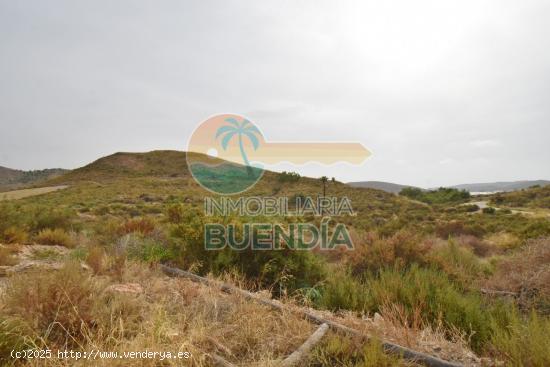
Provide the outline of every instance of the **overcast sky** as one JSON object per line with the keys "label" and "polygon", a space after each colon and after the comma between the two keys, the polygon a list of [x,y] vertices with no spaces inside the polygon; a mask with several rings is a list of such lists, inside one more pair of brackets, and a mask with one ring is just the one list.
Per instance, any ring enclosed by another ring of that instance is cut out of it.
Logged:
{"label": "overcast sky", "polygon": [[267,140],[360,141],[374,153],[361,167],[308,165],[302,167],[278,166],[312,176],[329,175],[344,181],[381,180],[427,187],[473,182],[550,178],[550,1],[316,1],[50,1],[0,0],[0,165],[23,169],[55,167],[75,168],[115,151],[185,150],[188,137],[199,122],[215,113],[230,112],[246,115],[261,128]]}

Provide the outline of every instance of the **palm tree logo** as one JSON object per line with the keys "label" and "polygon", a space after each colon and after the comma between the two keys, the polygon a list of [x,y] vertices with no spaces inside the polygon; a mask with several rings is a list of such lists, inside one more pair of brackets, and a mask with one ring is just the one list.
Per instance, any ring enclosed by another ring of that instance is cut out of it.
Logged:
{"label": "palm tree logo", "polygon": [[255,151],[259,146],[259,141],[257,135],[261,135],[261,132],[248,120],[244,118],[241,124],[234,118],[226,118],[225,121],[231,124],[222,126],[216,131],[216,139],[222,135],[221,145],[224,150],[227,150],[228,144],[234,136],[238,136],[238,142],[241,155],[243,161],[246,166],[249,173],[251,169],[249,160],[243,145],[243,137],[247,137],[253,145]]}

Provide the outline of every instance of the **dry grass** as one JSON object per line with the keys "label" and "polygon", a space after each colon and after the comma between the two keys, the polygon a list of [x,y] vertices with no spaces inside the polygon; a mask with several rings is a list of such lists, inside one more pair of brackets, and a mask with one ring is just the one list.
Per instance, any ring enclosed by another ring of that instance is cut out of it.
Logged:
{"label": "dry grass", "polygon": [[[245,299],[238,295],[228,295],[212,287],[197,284],[187,280],[168,278],[153,268],[144,267],[142,263],[127,262],[121,265],[119,274],[105,275],[94,275],[69,261],[61,271],[35,272],[13,276],[1,301],[0,316],[9,318],[10,324],[0,325],[0,334],[8,332],[13,343],[23,340],[37,347],[47,347],[53,350],[71,348],[76,350],[135,351],[147,350],[158,351],[189,351],[193,357],[183,363],[190,366],[211,366],[208,355],[213,353],[241,366],[275,366],[278,361],[292,353],[317,328],[291,310],[301,307],[289,299],[285,300],[289,310],[281,313]],[[418,350],[475,365],[476,361],[458,334],[455,341],[446,340],[441,330],[432,330],[413,320],[405,319],[405,313],[395,307],[382,310],[383,318],[365,319],[351,313],[343,313],[338,316],[328,312],[315,311],[320,315],[381,338]],[[325,361],[342,357],[342,352],[356,348],[352,342],[333,337],[315,353],[312,363],[319,366],[330,366]],[[378,344],[372,343],[358,349],[362,366],[391,365],[403,365],[402,361],[384,356]],[[143,292],[123,293],[106,290],[113,284],[124,285],[131,283]],[[159,360],[145,359],[134,362],[140,366],[159,366]],[[110,366],[125,366],[129,362],[125,359],[105,361]],[[65,366],[67,361],[51,360],[47,363],[52,366]],[[235,276],[223,280],[245,287]],[[114,260],[101,253],[102,262],[109,263]],[[181,365],[181,361],[165,361],[163,365]],[[39,366],[41,361],[29,360],[26,365]],[[72,365],[90,365],[83,361],[71,361]],[[16,330],[7,328],[14,323],[21,324]]]}
{"label": "dry grass", "polygon": [[392,236],[385,238],[375,233],[367,233],[360,241],[361,245],[353,251],[346,252],[344,256],[345,261],[350,265],[354,273],[361,274],[370,271],[376,272],[384,267],[391,267],[395,266],[402,267],[415,263],[421,264],[425,263],[427,255],[433,247],[433,242],[423,240],[421,236],[410,231],[402,230]]}
{"label": "dry grass", "polygon": [[[424,323],[421,319],[420,310],[411,315],[402,307],[397,304],[393,304],[383,307],[380,314],[360,317],[353,313],[348,311],[335,314],[327,311],[309,310],[320,316],[360,331],[364,334],[372,336],[376,340],[382,340],[392,342],[409,348],[418,351],[444,359],[462,363],[469,366],[480,365],[480,361],[468,346],[465,334],[455,330],[449,338],[449,331],[444,329],[442,325],[434,328]],[[395,364],[400,366],[402,361]],[[370,348],[375,348],[371,344]]]}
{"label": "dry grass", "polygon": [[518,248],[523,242],[516,236],[510,233],[504,232],[500,232],[498,233],[492,234],[486,237],[485,241],[491,245],[495,247],[500,248],[506,250]]}
{"label": "dry grass", "polygon": [[128,234],[133,233],[138,233],[144,235],[149,235],[155,230],[156,226],[155,222],[151,219],[146,217],[147,218],[132,219],[127,221],[120,226],[118,231],[120,235]]}
{"label": "dry grass", "polygon": [[2,237],[4,242],[10,244],[23,244],[27,243],[28,239],[28,234],[24,229],[13,226],[6,228],[3,233],[1,237]]}
{"label": "dry grass", "polygon": [[19,247],[13,245],[5,246],[0,245],[0,266],[11,266],[15,265],[19,262],[15,254],[19,251]]}
{"label": "dry grass", "polygon": [[460,247],[464,247],[472,251],[476,256],[481,257],[488,257],[496,254],[502,252],[502,248],[495,245],[489,242],[482,240],[475,236],[469,235],[462,235],[452,239]]}
{"label": "dry grass", "polygon": [[105,265],[105,252],[101,247],[97,246],[90,247],[87,255],[86,256],[86,264],[92,269],[93,273],[97,275],[103,272]]}
{"label": "dry grass", "polygon": [[501,260],[493,277],[486,284],[486,288],[516,292],[519,294],[519,300],[520,304],[524,309],[529,310],[532,306],[539,308],[546,313],[550,313],[550,238],[531,240],[516,253],[510,257]]}
{"label": "dry grass", "polygon": [[73,263],[68,263],[62,270],[55,272],[35,272],[14,277],[8,285],[3,301],[4,310],[7,315],[20,318],[25,321],[42,337],[46,337],[48,341],[56,345],[68,345],[75,346],[83,339],[85,329],[93,324],[94,318],[92,311],[95,301],[94,294],[98,285],[80,271],[80,265]]}
{"label": "dry grass", "polygon": [[68,233],[64,230],[59,228],[53,229],[48,228],[40,231],[35,237],[36,242],[43,245],[50,245],[63,246],[69,248],[75,247],[75,242]]}
{"label": "dry grass", "polygon": [[[69,264],[57,272],[36,272],[17,276],[12,279],[3,297],[2,314],[26,325],[33,333],[24,336],[39,346],[46,346],[52,349],[69,347],[80,350],[94,349],[120,351],[154,350],[159,351],[190,351],[193,356],[187,365],[194,366],[210,366],[206,354],[215,353],[235,362],[244,362],[251,365],[266,366],[289,354],[313,332],[314,326],[296,316],[278,313],[235,295],[227,295],[211,288],[197,285],[188,281],[168,278],[139,264],[130,263],[125,266],[120,283],[131,282],[140,284],[144,291],[139,294],[126,294],[104,291],[115,280],[106,276],[94,277],[74,264]],[[159,366],[159,360],[141,360],[137,365],[146,366]],[[120,366],[127,365],[128,361],[110,361],[109,365]],[[64,365],[52,360],[50,365]],[[31,360],[28,365],[37,364]]]}

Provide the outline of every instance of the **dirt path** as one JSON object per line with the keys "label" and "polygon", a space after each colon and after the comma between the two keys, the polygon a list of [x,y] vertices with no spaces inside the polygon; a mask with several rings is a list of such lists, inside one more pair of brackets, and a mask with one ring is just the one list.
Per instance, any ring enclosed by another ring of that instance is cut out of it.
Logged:
{"label": "dirt path", "polygon": [[[488,204],[488,201],[473,201],[475,202],[471,202],[461,205],[473,204],[477,205],[480,209],[481,210],[488,207],[492,207],[497,210],[501,210],[504,208],[501,208],[491,205]],[[509,208],[513,214],[521,214],[535,216],[537,215],[537,213],[533,211],[529,210],[525,208],[517,208],[515,209]]]}
{"label": "dirt path", "polygon": [[67,188],[67,185],[63,185],[59,186],[53,186],[37,188],[25,189],[10,191],[4,192],[0,192],[0,201],[7,200],[12,200],[19,199],[27,197],[39,195],[48,193]]}

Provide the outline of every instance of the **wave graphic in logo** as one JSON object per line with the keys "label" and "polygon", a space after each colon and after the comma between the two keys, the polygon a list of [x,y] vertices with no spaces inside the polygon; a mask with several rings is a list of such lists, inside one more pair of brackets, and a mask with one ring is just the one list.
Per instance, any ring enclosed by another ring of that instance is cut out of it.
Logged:
{"label": "wave graphic in logo", "polygon": [[265,165],[286,162],[297,164],[316,162],[330,164],[342,161],[354,164],[361,164],[371,154],[361,143],[339,142],[270,142],[266,140],[258,127],[248,119],[242,116],[234,114],[220,114],[208,118],[197,127],[189,139],[187,159],[188,166],[194,179],[205,189],[218,194],[228,195],[240,193],[250,188],[262,178]]}

